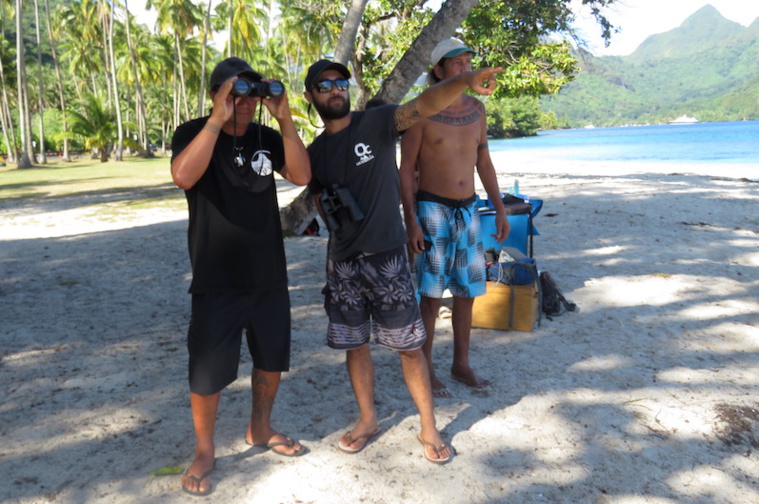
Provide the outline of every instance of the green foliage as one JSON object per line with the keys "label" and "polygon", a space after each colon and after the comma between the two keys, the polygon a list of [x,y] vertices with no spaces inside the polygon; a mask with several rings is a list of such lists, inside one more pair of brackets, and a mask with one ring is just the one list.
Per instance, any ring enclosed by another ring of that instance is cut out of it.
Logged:
{"label": "green foliage", "polygon": [[[498,96],[536,96],[555,93],[571,80],[576,68],[576,61],[571,53],[569,43],[548,43],[545,38],[554,33],[572,35],[571,24],[574,18],[569,0],[515,0],[507,2],[495,0],[480,1],[472,10],[462,26],[463,39],[475,50],[487,66],[504,67],[505,71],[499,77]],[[583,4],[591,5],[593,13],[604,29],[604,34],[608,39],[610,27],[608,20],[600,13],[599,7],[609,4],[614,0],[583,0]]]}
{"label": "green foliage", "polygon": [[535,135],[544,122],[537,98],[533,97],[523,97],[519,98],[508,98],[489,100],[487,104],[487,119],[488,135],[495,139],[529,136]]}
{"label": "green foliage", "polygon": [[354,64],[358,71],[356,76],[361,88],[358,106],[363,108],[363,102],[378,92],[382,81],[395,66],[420,32],[435,13],[415,0],[379,0],[368,4],[364,13]]}
{"label": "green foliage", "polygon": [[[42,23],[42,101],[47,149],[59,150],[65,134],[69,137],[71,149],[95,148],[106,158],[116,139],[115,99],[111,80],[108,20],[114,19],[112,32],[122,118],[138,120],[137,87],[139,83],[146,112],[145,123],[149,143],[165,143],[175,127],[198,111],[201,84],[221,57],[227,55],[229,14],[232,13],[231,53],[248,59],[255,68],[286,83],[300,133],[307,139],[315,130],[306,115],[307,104],[300,98],[306,66],[321,57],[332,57],[350,4],[331,0],[223,0],[210,14],[209,46],[204,47],[206,0],[147,0],[146,7],[157,14],[157,25],[149,27],[134,22],[134,5],[129,19],[122,3],[97,0],[50,0],[51,13],[50,30],[61,71],[60,82],[54,67],[43,2],[38,2]],[[497,96],[512,97],[552,93],[572,78],[575,62],[566,44],[551,42],[545,37],[553,32],[571,33],[571,0],[481,0],[475,7],[461,29],[461,36],[479,52],[482,64],[505,65]],[[352,92],[355,108],[371,98],[435,13],[420,0],[373,0],[367,5],[356,41],[352,66],[358,86]],[[14,15],[11,2],[4,2],[4,39],[0,40],[0,53],[11,110],[17,109]],[[31,113],[40,113],[37,100],[39,92],[34,29],[24,32]],[[581,0],[596,15],[604,30],[610,27],[598,8],[611,4],[615,0]],[[69,112],[69,132],[64,133],[61,121],[59,87]],[[33,27],[34,3],[25,3],[22,26]],[[126,37],[126,24],[128,20],[136,61],[133,67]],[[509,126],[508,132],[532,130],[532,126],[517,128]],[[206,58],[205,75],[201,69],[204,54]]]}
{"label": "green foliage", "polygon": [[71,118],[71,132],[76,136],[84,140],[86,148],[98,151],[102,162],[108,161],[108,149],[117,138],[117,129],[115,113],[108,109],[102,97],[89,93],[84,96],[84,101],[80,104],[84,113],[74,110],[68,111]]}
{"label": "green foliage", "polygon": [[[565,85],[573,79],[576,68],[576,60],[571,56],[569,43],[539,44],[528,49],[509,65],[499,77],[500,86],[496,92],[496,96],[537,96],[557,93]],[[493,62],[488,62],[488,66],[494,66]]]}

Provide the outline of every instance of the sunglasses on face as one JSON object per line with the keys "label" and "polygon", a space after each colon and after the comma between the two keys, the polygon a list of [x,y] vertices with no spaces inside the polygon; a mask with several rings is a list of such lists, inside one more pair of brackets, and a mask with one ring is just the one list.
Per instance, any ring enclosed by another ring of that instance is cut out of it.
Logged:
{"label": "sunglasses on face", "polygon": [[327,93],[331,91],[334,85],[339,91],[344,91],[348,90],[349,86],[349,79],[336,79],[330,80],[326,79],[316,82],[311,89],[315,89],[318,93]]}

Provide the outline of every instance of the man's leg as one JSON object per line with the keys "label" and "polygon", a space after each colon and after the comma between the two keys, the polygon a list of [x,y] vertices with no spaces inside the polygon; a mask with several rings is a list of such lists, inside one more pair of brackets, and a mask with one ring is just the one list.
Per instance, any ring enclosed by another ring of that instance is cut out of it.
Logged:
{"label": "man's leg", "polygon": [[420,311],[427,338],[423,346],[423,351],[429,370],[429,376],[432,388],[432,392],[435,397],[444,398],[453,396],[447,386],[436,377],[432,356],[432,351],[435,329],[435,325],[443,299],[421,296]]}
{"label": "man's leg", "polygon": [[362,448],[370,438],[379,429],[374,404],[374,369],[370,353],[369,345],[364,345],[356,349],[348,350],[346,354],[346,362],[348,372],[359,409],[359,419],[353,429],[344,435],[340,440],[340,444],[351,450],[357,450]]}
{"label": "man's leg", "polygon": [[469,351],[472,320],[472,311],[474,298],[464,298],[454,296],[452,315],[452,323],[454,338],[454,348],[453,363],[451,369],[451,374],[453,378],[471,387],[478,388],[483,388],[489,386],[490,382],[477,376],[470,366],[469,359]]}
{"label": "man's leg", "polygon": [[425,356],[421,349],[399,352],[404,378],[413,400],[420,414],[421,431],[419,438],[425,445],[424,449],[428,459],[444,459],[450,457],[451,450],[442,439],[435,422],[432,389],[430,382],[429,369]]}
{"label": "man's leg", "polygon": [[281,379],[281,372],[271,372],[254,369],[252,375],[252,407],[250,421],[246,435],[246,443],[257,446],[266,446],[273,443],[285,443],[271,448],[281,455],[294,455],[302,449],[301,445],[296,441],[290,442],[287,437],[279,433],[272,428],[270,422],[274,402]]}
{"label": "man's leg", "polygon": [[221,392],[209,395],[190,394],[191,408],[196,438],[196,447],[194,460],[183,476],[182,481],[182,486],[192,493],[203,493],[208,491],[211,487],[210,475],[200,480],[194,479],[189,476],[199,478],[214,467],[215,458],[214,433],[216,417]]}

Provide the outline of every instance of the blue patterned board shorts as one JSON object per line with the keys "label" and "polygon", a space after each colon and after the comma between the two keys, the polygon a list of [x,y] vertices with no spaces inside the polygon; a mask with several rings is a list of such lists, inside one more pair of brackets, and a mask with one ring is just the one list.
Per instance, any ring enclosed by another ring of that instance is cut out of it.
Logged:
{"label": "blue patterned board shorts", "polygon": [[391,251],[369,255],[361,254],[355,258],[342,261],[327,260],[327,284],[323,292],[325,296],[325,309],[329,319],[327,343],[331,348],[348,350],[358,348],[369,343],[370,335],[374,334],[376,344],[398,351],[418,350],[425,343],[426,336],[416,297],[405,247],[400,247]]}
{"label": "blue patterned board shorts", "polygon": [[425,240],[430,243],[429,250],[417,255],[415,266],[418,289],[421,295],[433,298],[442,298],[444,291],[448,288],[453,296],[465,298],[472,298],[486,293],[486,263],[482,244],[480,220],[474,196],[465,200],[452,200],[418,190],[415,206],[417,218],[422,228]]}

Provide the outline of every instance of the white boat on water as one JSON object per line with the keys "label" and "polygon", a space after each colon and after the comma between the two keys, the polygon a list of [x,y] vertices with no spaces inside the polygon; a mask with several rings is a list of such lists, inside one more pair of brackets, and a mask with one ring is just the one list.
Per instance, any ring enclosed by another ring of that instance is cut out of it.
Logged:
{"label": "white boat on water", "polygon": [[687,115],[683,115],[671,121],[670,122],[669,124],[690,124],[699,123],[698,119],[691,117]]}

